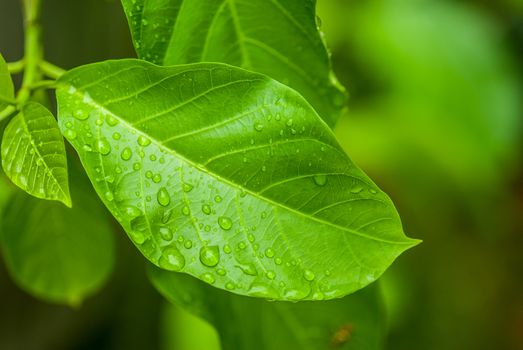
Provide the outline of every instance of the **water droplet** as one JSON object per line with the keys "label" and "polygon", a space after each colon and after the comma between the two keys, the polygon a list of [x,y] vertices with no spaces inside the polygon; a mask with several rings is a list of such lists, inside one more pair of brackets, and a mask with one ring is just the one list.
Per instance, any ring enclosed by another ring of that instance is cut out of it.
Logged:
{"label": "water droplet", "polygon": [[166,270],[173,271],[180,271],[185,265],[185,259],[183,255],[174,247],[168,247],[163,250],[161,257],[159,258],[158,265],[162,268]]}
{"label": "water droplet", "polygon": [[222,197],[218,195],[216,195],[214,199],[216,203],[220,203],[222,201]]}
{"label": "water droplet", "polygon": [[260,132],[261,131],[263,130],[264,126],[264,125],[260,123],[256,123],[254,126],[255,130]]}
{"label": "water droplet", "polygon": [[184,192],[190,192],[193,188],[193,186],[187,183],[183,183],[182,188]]}
{"label": "water droplet", "polygon": [[267,248],[265,251],[265,255],[269,258],[275,257],[274,256],[274,252],[271,248]]}
{"label": "water droplet", "polygon": [[104,139],[99,139],[97,143],[97,148],[99,152],[103,155],[108,155],[111,151],[111,146],[107,140],[103,138]]}
{"label": "water droplet", "polygon": [[157,200],[160,205],[165,206],[169,205],[170,201],[170,196],[166,188],[165,187],[161,187],[159,191],[157,193]]}
{"label": "water droplet", "polygon": [[138,208],[134,206],[127,206],[124,210],[125,215],[129,217],[130,218],[135,218],[141,215],[142,215],[142,211]]}
{"label": "water droplet", "polygon": [[202,212],[207,215],[210,215],[212,210],[210,206],[211,205],[205,204],[203,204],[202,207]]}
{"label": "water droplet", "polygon": [[192,247],[192,242],[191,240],[187,240],[186,242],[185,240],[184,247],[187,249],[191,249]]}
{"label": "water droplet", "polygon": [[121,154],[121,158],[126,161],[130,159],[132,156],[132,151],[129,147],[125,147],[122,151]]}
{"label": "water droplet", "polygon": [[73,114],[76,119],[81,120],[85,120],[89,118],[89,114],[85,113],[83,110],[78,110]]}
{"label": "water droplet", "polygon": [[369,188],[369,192],[372,194],[376,194],[378,192],[376,190],[371,188],[370,190]]}
{"label": "water droplet", "polygon": [[200,277],[205,282],[209,284],[213,284],[215,283],[215,279],[213,275],[210,273],[206,273]]}
{"label": "water droplet", "polygon": [[112,116],[110,115],[106,117],[107,122],[109,126],[114,126],[118,124],[118,120]]}
{"label": "water droplet", "polygon": [[225,276],[227,272],[225,269],[221,268],[217,269],[217,274],[221,276]]}
{"label": "water droplet", "polygon": [[279,258],[275,258],[275,264],[277,265],[281,265],[282,263],[282,259],[278,257]]}
{"label": "water droplet", "polygon": [[152,154],[149,156],[149,159],[152,161],[156,161],[157,158],[156,155]]}
{"label": "water droplet", "polygon": [[151,142],[148,138],[142,135],[141,134],[138,138],[138,143],[139,145],[144,147],[148,146]]}
{"label": "water droplet", "polygon": [[186,204],[182,209],[182,214],[186,216],[188,216],[190,213],[190,209]]}
{"label": "water droplet", "polygon": [[286,123],[286,125],[290,127],[291,126],[293,125],[293,119],[291,118],[292,119],[288,119]]}
{"label": "water droplet", "polygon": [[356,186],[353,186],[350,190],[351,193],[356,194],[360,193],[363,189],[363,186],[359,185],[354,185]]}
{"label": "water droplet", "polygon": [[230,218],[225,216],[222,216],[218,218],[218,223],[220,227],[224,230],[229,230],[231,229],[233,224],[231,219]]}
{"label": "water droplet", "polygon": [[90,145],[86,144],[85,143],[82,147],[83,150],[89,152],[93,151],[92,150],[92,147]]}
{"label": "water droplet", "polygon": [[308,270],[305,270],[303,274],[303,277],[308,281],[313,281],[315,279],[315,275],[312,271]]}
{"label": "water droplet", "polygon": [[154,183],[157,183],[161,182],[162,176],[161,178],[161,174],[155,174],[152,178],[152,179]]}
{"label": "water droplet", "polygon": [[102,126],[104,122],[103,118],[101,115],[100,117],[96,119],[95,124],[98,126]]}
{"label": "water droplet", "polygon": [[218,246],[205,246],[200,249],[200,260],[202,264],[209,267],[213,267],[217,265],[218,264],[220,259],[220,255]]}
{"label": "water droplet", "polygon": [[137,171],[141,169],[141,163],[137,162],[136,162],[134,163],[133,164],[133,170]]}
{"label": "water droplet", "polygon": [[250,234],[248,236],[249,243],[250,241],[251,243],[254,242],[255,238],[254,235]]}
{"label": "water droplet", "polygon": [[107,191],[106,193],[105,191],[105,196],[106,200],[111,201],[114,199],[114,196],[112,192],[111,191]]}
{"label": "water droplet", "polygon": [[227,244],[223,247],[223,251],[227,254],[230,254],[232,251],[231,247]]}
{"label": "water droplet", "polygon": [[131,239],[137,244],[141,244],[145,242],[145,235],[140,231],[131,231],[130,234]]}
{"label": "water droplet", "polygon": [[273,280],[276,276],[275,272],[270,270],[266,272],[266,277],[271,280]]}
{"label": "water droplet", "polygon": [[154,176],[153,175],[152,171],[149,170],[145,172],[145,174],[146,178],[150,179]]}
{"label": "water droplet", "polygon": [[77,135],[77,133],[73,130],[68,129],[64,131],[64,135],[68,140],[72,140],[76,139]]}
{"label": "water droplet", "polygon": [[114,134],[113,132],[112,138],[115,140],[120,140],[121,138],[121,134],[117,132],[115,132]]}
{"label": "water droplet", "polygon": [[257,275],[257,271],[254,265],[252,264],[245,264],[238,267],[240,267],[240,268],[243,272],[244,273],[251,276],[255,276]]}
{"label": "water droplet", "polygon": [[162,239],[168,241],[172,240],[173,236],[172,230],[168,227],[160,227],[159,229],[159,233]]}
{"label": "water droplet", "polygon": [[319,186],[325,186],[327,182],[327,176],[323,174],[318,174],[320,175],[315,175],[313,178],[315,184]]}

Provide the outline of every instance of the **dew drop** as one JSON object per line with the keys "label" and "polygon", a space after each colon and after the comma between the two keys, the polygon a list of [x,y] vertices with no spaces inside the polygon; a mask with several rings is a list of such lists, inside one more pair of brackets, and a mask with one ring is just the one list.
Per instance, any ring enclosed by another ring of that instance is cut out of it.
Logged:
{"label": "dew drop", "polygon": [[137,162],[136,161],[133,165],[133,170],[137,171],[141,169],[141,163]]}
{"label": "dew drop", "polygon": [[115,140],[120,140],[121,138],[121,134],[117,132],[115,132],[114,134],[113,132],[112,138]]}
{"label": "dew drop", "polygon": [[263,130],[264,126],[264,125],[260,123],[256,123],[254,126],[254,129],[259,132]]}
{"label": "dew drop", "polygon": [[217,269],[217,274],[221,276],[225,276],[227,273],[228,272],[224,269],[222,268],[218,268],[220,269]]}
{"label": "dew drop", "polygon": [[193,186],[189,184],[185,183],[183,183],[182,188],[184,192],[190,192],[193,188]]}
{"label": "dew drop", "polygon": [[104,195],[107,201],[113,201],[114,197],[113,193],[110,191],[105,192],[105,195]]}
{"label": "dew drop", "polygon": [[315,184],[319,186],[325,186],[327,182],[327,176],[323,174],[318,174],[320,175],[315,175],[313,178]]}
{"label": "dew drop", "polygon": [[180,271],[185,265],[185,259],[183,255],[174,247],[168,247],[163,250],[161,257],[159,258],[158,265],[162,268],[166,270],[173,271]]}
{"label": "dew drop", "polygon": [[245,265],[241,265],[240,268],[246,275],[255,276],[257,275],[257,271],[254,265],[252,264],[243,264]]}
{"label": "dew drop", "polygon": [[162,177],[161,176],[160,174],[155,174],[152,178],[152,179],[154,183],[158,183],[161,182]]}
{"label": "dew drop", "polygon": [[209,273],[205,273],[205,274],[201,276],[201,279],[205,282],[209,284],[213,284],[215,283],[215,279],[213,275]]}
{"label": "dew drop", "polygon": [[166,241],[168,241],[172,240],[173,236],[172,230],[168,227],[160,227],[159,229],[159,233],[162,239]]}
{"label": "dew drop", "polygon": [[85,120],[89,118],[89,114],[88,114],[81,110],[78,110],[73,114],[76,119],[81,120]]}
{"label": "dew drop", "polygon": [[231,219],[230,218],[225,216],[222,216],[218,218],[218,223],[220,227],[224,230],[229,230],[231,229],[233,224]]}
{"label": "dew drop", "polygon": [[186,216],[188,216],[190,214],[190,210],[188,206],[186,204],[182,209],[182,214]]}
{"label": "dew drop", "polygon": [[151,142],[148,138],[142,135],[141,134],[138,138],[138,141],[137,141],[139,145],[144,147],[148,146]]}
{"label": "dew drop", "polygon": [[138,208],[134,206],[127,206],[124,210],[125,215],[129,217],[130,218],[135,218],[141,215],[142,215],[142,211]]}
{"label": "dew drop", "polygon": [[64,135],[68,140],[72,140],[76,139],[77,135],[77,133],[73,130],[68,129],[64,131]]}
{"label": "dew drop", "polygon": [[354,194],[356,194],[360,193],[363,189],[364,188],[360,185],[356,185],[350,189],[350,192]]}
{"label": "dew drop", "polygon": [[265,255],[269,258],[273,258],[274,256],[274,252],[271,248],[267,248],[265,251]]}
{"label": "dew drop", "polygon": [[234,283],[230,282],[227,282],[225,286],[227,290],[231,290],[235,289],[235,287]]}
{"label": "dew drop", "polygon": [[213,267],[217,265],[219,263],[220,257],[219,250],[218,246],[205,246],[200,249],[200,260],[202,264],[209,267]]}
{"label": "dew drop", "polygon": [[231,247],[227,244],[223,247],[223,251],[227,254],[230,254],[232,251]]}
{"label": "dew drop", "polygon": [[210,215],[212,210],[210,206],[211,205],[205,204],[203,205],[202,206],[202,212],[207,215]]}
{"label": "dew drop", "polygon": [[303,277],[308,281],[313,281],[315,279],[315,275],[312,271],[308,270],[305,270],[303,274]]}
{"label": "dew drop", "polygon": [[97,143],[97,148],[99,152],[103,155],[108,155],[111,151],[111,146],[107,140],[105,139],[99,139]]}
{"label": "dew drop", "polygon": [[184,242],[184,247],[187,249],[191,249],[192,247],[192,241],[190,240],[188,240]]}
{"label": "dew drop", "polygon": [[218,195],[216,195],[214,199],[216,203],[220,203],[222,201],[222,197]]}
{"label": "dew drop", "polygon": [[122,150],[121,154],[121,158],[126,161],[130,159],[132,156],[132,152],[130,148],[128,147],[126,147]]}
{"label": "dew drop", "polygon": [[159,191],[157,193],[157,200],[160,205],[165,206],[169,205],[170,201],[170,196],[166,188],[165,187],[161,187]]}
{"label": "dew drop", "polygon": [[273,280],[276,276],[275,272],[270,270],[266,272],[266,277],[271,280]]}

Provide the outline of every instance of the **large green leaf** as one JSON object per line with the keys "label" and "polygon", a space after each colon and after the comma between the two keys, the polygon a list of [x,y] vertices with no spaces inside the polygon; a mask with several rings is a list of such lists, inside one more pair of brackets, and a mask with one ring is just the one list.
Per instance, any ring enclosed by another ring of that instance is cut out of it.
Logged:
{"label": "large green leaf", "polygon": [[265,76],[222,64],[197,64],[163,68],[138,59],[103,62],[74,69],[61,78],[57,92],[60,128],[76,149],[98,193],[144,255],[161,268],[189,273],[219,287],[241,294],[288,300],[332,298],[342,296],[361,288],[379,277],[398,255],[416,243],[403,235],[400,220],[390,200],[342,151],[330,129],[299,94],[293,90]]}
{"label": "large green leaf", "polygon": [[313,106],[329,125],[334,126],[346,101],[345,93],[332,72],[328,53],[317,26],[315,11],[316,0],[251,0],[247,1],[227,0],[122,0],[132,33],[135,47],[139,57],[158,64],[169,65],[202,62],[223,62],[266,74],[293,88],[302,94]]}
{"label": "large green leaf", "polygon": [[14,92],[14,88],[12,80],[6,63],[4,59],[0,53],[0,112],[5,109],[8,105],[7,101],[12,100],[15,98]]}
{"label": "large green leaf", "polygon": [[357,350],[375,350],[382,349],[385,326],[385,316],[379,288],[374,284],[354,294],[341,299],[319,302],[302,302],[298,303],[274,302],[234,295],[208,286],[189,276],[171,272],[152,267],[149,272],[150,278],[157,289],[170,301],[205,319],[215,327],[220,335],[223,350],[235,349],[264,350],[286,350],[291,349],[314,350],[346,349]]}
{"label": "large green leaf", "polygon": [[56,202],[38,200],[18,190],[8,202],[2,215],[0,243],[9,273],[20,287],[36,297],[53,302],[77,305],[87,296],[98,290],[109,275],[113,267],[113,240],[109,218],[91,189],[87,180],[78,170],[74,175],[72,188],[76,206],[70,209]]}
{"label": "large green leaf", "polygon": [[70,207],[71,203],[69,191],[67,172],[67,161],[63,139],[56,121],[51,113],[44,107],[38,103],[30,102],[23,107],[22,111],[11,120],[4,131],[1,145],[2,167],[9,178],[18,186],[35,197],[52,200],[58,200]]}

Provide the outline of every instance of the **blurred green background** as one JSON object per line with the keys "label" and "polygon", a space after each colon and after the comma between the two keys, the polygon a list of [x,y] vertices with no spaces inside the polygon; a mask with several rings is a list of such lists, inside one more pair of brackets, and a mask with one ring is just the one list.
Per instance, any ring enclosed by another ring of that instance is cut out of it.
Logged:
{"label": "blurred green background", "polygon": [[[523,167],[522,149],[523,97],[523,0],[318,0],[318,12],[338,77],[350,93],[349,106],[336,130],[340,142],[350,155],[395,201],[408,235],[425,241],[398,259],[381,281],[387,308],[388,333],[385,349],[417,349],[523,349]],[[0,263],[0,349],[115,349],[210,350],[216,348],[215,335],[198,320],[177,308],[168,305],[147,281],[142,258],[122,232],[116,232],[116,268],[107,286],[77,309],[42,303],[22,292],[8,276],[4,265]],[[100,0],[45,0],[43,18],[47,60],[65,68],[105,59],[134,56],[126,22],[119,2]],[[22,57],[23,32],[18,0],[0,0],[0,51],[9,62]]]}

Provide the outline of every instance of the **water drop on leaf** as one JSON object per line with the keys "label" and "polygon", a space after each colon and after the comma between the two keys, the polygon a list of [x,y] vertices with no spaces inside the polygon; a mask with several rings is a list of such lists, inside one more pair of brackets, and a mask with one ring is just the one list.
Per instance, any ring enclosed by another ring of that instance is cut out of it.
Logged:
{"label": "water drop on leaf", "polygon": [[315,175],[313,178],[314,181],[316,185],[321,186],[325,186],[327,182],[327,176],[323,174],[319,174],[321,175]]}
{"label": "water drop on leaf", "polygon": [[218,218],[218,223],[220,227],[224,230],[229,230],[231,229],[233,224],[231,219],[230,218],[225,216],[222,216]]}
{"label": "water drop on leaf", "polygon": [[158,264],[163,269],[171,271],[180,271],[185,265],[185,259],[183,255],[174,247],[168,247],[163,250],[162,255],[159,259]]}
{"label": "water drop on leaf", "polygon": [[205,246],[201,248],[200,253],[200,260],[202,264],[209,267],[213,267],[217,265],[218,264],[220,259],[220,255],[218,246]]}
{"label": "water drop on leaf", "polygon": [[160,205],[165,206],[169,205],[170,201],[170,196],[166,188],[165,187],[161,187],[157,194],[157,200]]}

